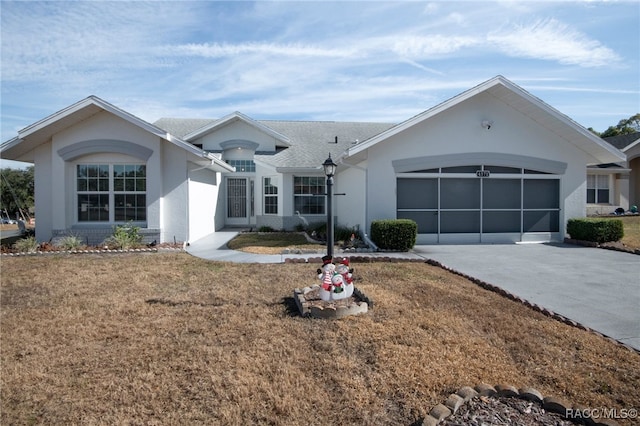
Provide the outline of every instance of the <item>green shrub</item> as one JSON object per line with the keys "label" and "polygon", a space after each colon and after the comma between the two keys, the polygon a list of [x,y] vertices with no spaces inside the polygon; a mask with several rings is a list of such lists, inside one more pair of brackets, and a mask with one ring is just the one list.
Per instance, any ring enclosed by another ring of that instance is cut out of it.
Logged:
{"label": "green shrub", "polygon": [[379,220],[371,222],[371,239],[380,249],[407,251],[414,247],[417,237],[417,225],[415,221],[408,219],[394,219],[392,220]]}
{"label": "green shrub", "polygon": [[63,237],[58,241],[57,245],[64,250],[75,250],[80,249],[83,245],[81,238],[75,235],[68,235]]}
{"label": "green shrub", "polygon": [[572,239],[601,243],[621,240],[624,235],[623,222],[618,219],[581,218],[568,219],[567,226],[567,232]]}
{"label": "green shrub", "polygon": [[[350,240],[352,234],[355,234],[356,239],[360,237],[360,232],[358,227],[350,227],[339,225],[334,226],[334,242],[342,241],[346,241]],[[307,228],[307,233],[317,239],[322,240],[326,240],[327,235],[326,234],[326,222],[316,222],[310,224]]]}
{"label": "green shrub", "polygon": [[37,251],[39,247],[39,244],[33,235],[28,237],[17,240],[14,244],[13,247],[16,251],[21,252],[33,253]]}
{"label": "green shrub", "polygon": [[129,223],[115,226],[113,235],[105,241],[106,245],[110,248],[120,249],[124,250],[140,246],[143,238],[139,232],[140,228]]}
{"label": "green shrub", "polygon": [[259,227],[257,231],[260,232],[266,233],[269,232],[275,232],[275,229],[269,226],[265,226],[267,225]]}

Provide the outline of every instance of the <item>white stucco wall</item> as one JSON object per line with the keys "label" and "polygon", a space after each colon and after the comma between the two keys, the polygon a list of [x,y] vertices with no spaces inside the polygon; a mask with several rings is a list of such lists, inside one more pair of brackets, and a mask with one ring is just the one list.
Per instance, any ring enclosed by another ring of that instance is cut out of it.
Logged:
{"label": "white stucco wall", "polygon": [[[586,190],[586,164],[594,160],[589,155],[488,94],[482,93],[394,136],[387,140],[375,145],[368,150],[367,228],[372,220],[396,217],[396,196],[395,192],[396,178],[392,164],[393,160],[452,154],[491,153],[509,154],[539,158],[568,163],[567,169],[560,182],[561,202],[560,222],[565,223],[568,218],[585,216]],[[490,120],[494,123],[489,130],[482,127],[482,120]],[[561,234],[565,230],[561,224]]]}
{"label": "white stucco wall", "polygon": [[197,144],[202,144],[203,149],[217,151],[222,149],[220,145],[221,143],[232,140],[246,140],[260,144],[256,151],[275,152],[276,139],[253,126],[241,121],[234,121],[206,135],[190,142]]}
{"label": "white stucco wall", "polygon": [[160,219],[161,227],[161,237],[162,241],[166,241],[173,242],[174,240],[182,242],[186,241],[188,237],[188,222],[189,188],[187,168],[187,152],[171,144],[164,144],[162,150],[162,166],[163,172],[161,176],[161,180],[163,191],[163,196],[161,200],[161,215]]}
{"label": "white stucco wall", "polygon": [[366,163],[356,166],[350,166],[344,169],[340,168],[340,172],[334,178],[336,193],[344,193],[344,196],[339,195],[334,198],[335,211],[338,224],[343,226],[350,227],[360,226],[361,230],[366,232],[366,196],[367,178]]}
{"label": "white stucco wall", "polygon": [[[52,231],[68,229],[77,224],[75,173],[76,164],[91,162],[96,163],[141,162],[141,159],[121,153],[93,152],[66,161],[59,154],[60,150],[83,142],[99,140],[108,140],[130,142],[153,151],[151,155],[146,161],[147,169],[147,228],[158,228],[160,224],[161,175],[160,158],[160,150],[161,140],[156,136],[138,127],[107,112],[103,111],[84,121],[53,135],[51,142],[38,147],[35,152],[36,188],[39,207],[36,205],[37,238],[42,241],[48,241],[52,236]],[[106,223],[102,226],[110,227],[111,223]]]}
{"label": "white stucco wall", "polygon": [[189,202],[188,206],[189,232],[186,241],[194,241],[214,232],[215,232],[217,227],[215,219],[219,188],[218,183],[220,179],[219,173],[213,172],[207,169],[203,169],[195,164],[188,163],[189,173],[188,194]]}
{"label": "white stucco wall", "polygon": [[34,151],[34,188],[36,227],[36,239],[41,242],[47,241],[51,238],[53,226],[53,197],[61,192],[61,181],[55,186],[52,178],[51,159],[51,150],[49,145],[42,145]]}

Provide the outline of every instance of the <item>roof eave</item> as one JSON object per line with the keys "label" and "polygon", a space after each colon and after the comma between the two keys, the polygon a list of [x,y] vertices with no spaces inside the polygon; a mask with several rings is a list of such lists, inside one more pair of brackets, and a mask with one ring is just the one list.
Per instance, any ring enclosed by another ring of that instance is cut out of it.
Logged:
{"label": "roof eave", "polygon": [[249,125],[254,127],[274,138],[280,141],[283,145],[288,147],[291,146],[290,139],[267,126],[237,111],[236,111],[208,125],[194,131],[184,136],[184,139],[188,141],[196,139],[221,127],[238,120],[242,121]]}

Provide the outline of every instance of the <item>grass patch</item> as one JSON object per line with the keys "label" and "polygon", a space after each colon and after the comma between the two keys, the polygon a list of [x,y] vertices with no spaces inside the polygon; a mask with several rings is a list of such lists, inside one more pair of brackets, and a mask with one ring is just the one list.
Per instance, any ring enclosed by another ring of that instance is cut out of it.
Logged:
{"label": "grass patch", "polygon": [[0,349],[0,424],[335,424],[407,425],[418,421],[459,387],[484,382],[536,387],[545,395],[553,395],[587,407],[631,408],[640,400],[640,356],[595,335],[558,322],[470,283],[462,278],[426,264],[355,263],[357,285],[375,300],[375,308],[367,315],[329,321],[299,318],[291,296],[293,288],[316,283],[315,264],[236,264],[206,261],[180,253],[25,257],[3,259],[0,295],[0,326],[3,334]]}
{"label": "grass patch", "polygon": [[624,230],[624,236],[622,240],[621,239],[622,243],[629,247],[640,249],[640,216],[619,216],[615,219],[619,219],[623,222]]}
{"label": "grass patch", "polygon": [[305,236],[299,233],[287,232],[270,232],[266,233],[248,232],[246,233],[240,233],[227,244],[230,249],[259,254],[280,254],[284,249],[317,250],[322,249],[323,245],[319,244],[309,243]]}

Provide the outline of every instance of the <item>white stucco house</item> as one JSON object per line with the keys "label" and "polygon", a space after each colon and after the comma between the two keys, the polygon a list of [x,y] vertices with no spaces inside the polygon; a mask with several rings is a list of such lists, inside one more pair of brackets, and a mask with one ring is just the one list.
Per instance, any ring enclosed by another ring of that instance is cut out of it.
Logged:
{"label": "white stucco house", "polygon": [[640,206],[640,132],[604,138],[606,142],[620,150],[627,158],[622,162],[590,165],[587,170],[587,215],[595,215],[612,214],[616,209],[629,210]]}
{"label": "white stucco house", "polygon": [[114,224],[132,221],[141,227],[149,240],[191,242],[225,227],[292,229],[301,222],[301,216],[311,223],[326,220],[325,178],[321,165],[329,154],[338,165],[334,191],[343,194],[334,197],[335,223],[368,231],[374,219],[409,218],[418,222],[418,243],[503,242],[562,240],[567,219],[587,215],[587,169],[594,164],[625,163],[627,156],[560,112],[501,76],[497,76],[401,123],[370,123],[255,120],[237,111],[220,119],[186,119],[164,118],[150,124],[94,96],[89,97],[18,132],[16,137],[0,145],[2,158],[35,163],[36,236],[41,242],[68,232],[83,235],[94,243],[109,234]]}

